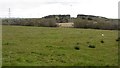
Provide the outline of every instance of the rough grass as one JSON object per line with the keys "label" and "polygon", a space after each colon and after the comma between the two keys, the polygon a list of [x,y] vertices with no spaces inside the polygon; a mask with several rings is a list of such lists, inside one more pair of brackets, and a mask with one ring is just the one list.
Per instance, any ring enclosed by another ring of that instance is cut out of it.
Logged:
{"label": "rough grass", "polygon": [[[117,36],[117,31],[103,30],[85,29],[67,28],[54,28],[44,27],[20,26],[3,26],[3,38],[2,36],[3,42],[2,41],[3,50],[3,66],[117,66],[118,64],[118,44],[116,41],[118,34]],[[88,44],[94,45],[96,47],[94,48],[90,48],[89,49]],[[73,47],[77,46],[80,47],[80,50],[77,50]],[[99,42],[104,39],[104,43]],[[102,34],[106,35],[103,37],[100,35]]]}
{"label": "rough grass", "polygon": [[2,30],[1,19],[0,20],[0,68],[2,65]]}

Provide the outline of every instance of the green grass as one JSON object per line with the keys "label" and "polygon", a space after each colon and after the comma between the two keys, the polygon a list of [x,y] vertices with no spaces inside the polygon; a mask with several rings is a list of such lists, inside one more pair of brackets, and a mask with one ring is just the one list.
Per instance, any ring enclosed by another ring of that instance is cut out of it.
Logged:
{"label": "green grass", "polygon": [[[67,28],[59,28],[41,27],[23,26],[3,26],[3,35],[2,39],[3,59],[3,66],[117,66],[118,64],[118,43],[114,40],[118,37],[117,33],[118,35],[117,31],[109,30],[103,30],[85,29]],[[87,42],[90,42],[90,44],[95,45],[95,48],[89,48]],[[75,45],[81,48],[78,50],[75,49]],[[100,43],[101,39],[105,40],[104,41],[104,43]],[[102,32],[105,36],[103,37],[101,36]]]}
{"label": "green grass", "polygon": [[2,29],[1,20],[0,23],[0,68],[2,65]]}

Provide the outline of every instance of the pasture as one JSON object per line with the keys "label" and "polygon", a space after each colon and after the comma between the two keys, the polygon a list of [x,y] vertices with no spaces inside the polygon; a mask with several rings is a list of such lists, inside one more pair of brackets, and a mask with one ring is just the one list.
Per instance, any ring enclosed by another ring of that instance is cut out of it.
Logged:
{"label": "pasture", "polygon": [[[88,29],[66,28],[42,27],[24,26],[3,26],[2,31],[2,52],[3,50],[2,59],[3,63],[2,61],[3,66],[117,66],[118,64],[118,43],[116,40],[118,36],[118,32],[115,30],[102,30]],[[94,48],[90,48],[89,45],[93,45],[96,47]],[[101,34],[105,34],[103,38]],[[101,43],[101,41],[104,41],[104,43]]]}

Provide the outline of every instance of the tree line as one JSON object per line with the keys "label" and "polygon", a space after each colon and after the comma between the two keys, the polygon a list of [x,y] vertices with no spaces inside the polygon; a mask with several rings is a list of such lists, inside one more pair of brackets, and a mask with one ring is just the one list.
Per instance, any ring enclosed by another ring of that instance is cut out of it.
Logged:
{"label": "tree line", "polygon": [[110,19],[103,17],[88,15],[77,15],[77,17],[75,18],[70,17],[70,15],[48,15],[50,16],[46,16],[42,18],[10,18],[2,19],[2,24],[5,25],[14,25],[29,26],[36,26],[51,27],[56,27],[58,26],[57,23],[66,23],[73,22],[74,24],[74,28],[86,28],[99,29],[114,30],[118,30],[120,28],[118,23],[120,20],[116,19]]}

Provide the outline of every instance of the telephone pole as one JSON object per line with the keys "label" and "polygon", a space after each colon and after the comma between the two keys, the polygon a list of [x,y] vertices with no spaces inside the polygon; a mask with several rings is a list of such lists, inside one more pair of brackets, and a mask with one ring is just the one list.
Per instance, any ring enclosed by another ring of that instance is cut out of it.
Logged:
{"label": "telephone pole", "polygon": [[9,19],[11,16],[11,9],[9,7],[8,15]]}
{"label": "telephone pole", "polygon": [[8,24],[9,26],[11,22],[10,18],[11,20],[11,9],[9,7],[8,14]]}

